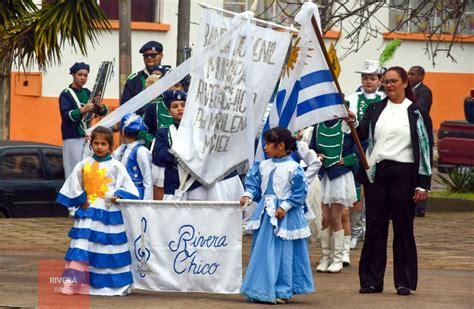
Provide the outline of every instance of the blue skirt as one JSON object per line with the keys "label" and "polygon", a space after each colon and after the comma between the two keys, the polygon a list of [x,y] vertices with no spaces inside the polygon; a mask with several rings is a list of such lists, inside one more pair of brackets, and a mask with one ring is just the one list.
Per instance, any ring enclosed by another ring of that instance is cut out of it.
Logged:
{"label": "blue skirt", "polygon": [[265,213],[262,217],[262,221],[259,229],[253,231],[253,237],[250,260],[240,293],[252,300],[264,302],[276,303],[276,298],[287,299],[291,299],[294,294],[302,294],[314,292],[314,286],[309,259],[307,239],[286,240],[274,235],[274,227],[270,222],[270,217]]}

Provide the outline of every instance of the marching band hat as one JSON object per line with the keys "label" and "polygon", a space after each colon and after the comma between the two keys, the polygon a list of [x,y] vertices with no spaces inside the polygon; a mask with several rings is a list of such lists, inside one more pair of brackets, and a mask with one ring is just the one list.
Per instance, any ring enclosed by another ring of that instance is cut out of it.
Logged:
{"label": "marching band hat", "polygon": [[150,41],[146,43],[140,48],[139,52],[143,54],[145,52],[149,50],[151,50],[156,51],[160,53],[163,51],[163,47],[162,44],[156,41]]}
{"label": "marching band hat", "polygon": [[171,70],[171,66],[169,65],[157,65],[152,67],[148,70],[151,72],[155,71],[159,71],[161,72],[161,76],[163,76]]}
{"label": "marching band hat", "polygon": [[74,74],[78,71],[84,69],[90,72],[90,66],[87,64],[83,62],[77,62],[72,66],[71,66],[69,70],[70,74]]}
{"label": "marching band hat", "polygon": [[380,75],[378,74],[383,74],[384,72],[383,68],[380,66],[380,62],[377,60],[365,60],[361,71],[355,71],[355,73],[366,74],[375,74]]}
{"label": "marching band hat", "polygon": [[164,103],[168,109],[169,109],[172,102],[175,101],[186,101],[187,97],[187,93],[183,91],[179,90],[168,90],[164,92],[163,93],[162,95]]}
{"label": "marching band hat", "polygon": [[124,116],[121,120],[120,125],[120,131],[122,131],[126,133],[136,133],[140,131],[147,131],[147,129],[141,117],[138,115],[134,113],[129,113]]}

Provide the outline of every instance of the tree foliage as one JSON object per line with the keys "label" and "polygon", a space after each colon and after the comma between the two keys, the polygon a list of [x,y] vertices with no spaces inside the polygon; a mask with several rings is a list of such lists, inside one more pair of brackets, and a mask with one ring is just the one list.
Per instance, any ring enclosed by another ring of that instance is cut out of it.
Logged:
{"label": "tree foliage", "polygon": [[[435,58],[442,54],[454,61],[453,50],[455,43],[462,43],[462,34],[473,35],[469,27],[470,19],[465,13],[474,10],[474,5],[472,0],[388,0],[377,1],[373,0],[316,0],[320,11],[323,33],[332,30],[340,31],[348,43],[341,46],[344,51],[343,58],[349,54],[358,52],[367,42],[383,34],[397,32],[413,32],[425,34],[425,52],[435,65]],[[295,16],[304,0],[257,0],[257,9],[255,17],[266,20],[271,20],[285,24],[293,24]],[[447,34],[451,35],[449,41],[437,40]],[[387,16],[387,18],[380,18],[380,16]]]}
{"label": "tree foliage", "polygon": [[12,21],[12,20],[21,18],[30,12],[36,10],[35,4],[30,0],[21,1],[11,0],[2,0],[0,7],[0,29],[2,32],[6,23]]}
{"label": "tree foliage", "polygon": [[3,0],[0,9],[0,63],[3,68],[10,68],[12,63],[16,63],[20,67],[26,68],[33,64],[37,64],[40,69],[46,69],[49,65],[60,63],[63,46],[68,42],[75,50],[85,55],[87,54],[87,45],[88,39],[93,45],[99,41],[98,35],[101,31],[110,29],[110,24],[96,1],[82,0],[68,0],[44,1],[40,9],[30,0]]}

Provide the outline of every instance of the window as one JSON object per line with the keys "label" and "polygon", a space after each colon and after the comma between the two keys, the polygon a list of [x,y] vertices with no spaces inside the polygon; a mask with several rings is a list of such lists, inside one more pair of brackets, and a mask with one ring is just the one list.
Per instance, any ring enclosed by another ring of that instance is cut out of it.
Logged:
{"label": "window", "polygon": [[[288,25],[295,24],[294,18],[299,11],[301,7],[300,1],[285,1],[263,0],[259,0],[255,14],[255,18],[276,22],[274,23],[284,24]],[[250,10],[254,0],[228,1],[224,0],[223,9],[238,13]]]}
{"label": "window", "polygon": [[[463,7],[462,2],[450,0],[442,0],[426,5],[426,1],[422,0],[390,0],[389,28],[399,32],[438,32],[450,34],[454,33],[471,35],[474,34],[474,1],[470,0],[467,5],[466,9],[458,19],[457,17]],[[407,20],[411,14],[415,14],[408,23]]]}
{"label": "window", "polygon": [[[131,0],[131,18],[132,22],[160,22],[160,17],[159,10],[161,6],[161,0]],[[101,8],[104,12],[108,19],[113,20],[119,20],[119,4],[120,0],[100,0],[99,4]]]}
{"label": "window", "polygon": [[1,158],[1,175],[0,175],[2,179],[43,179],[43,174],[38,154],[23,154],[5,153]]}
{"label": "window", "polygon": [[45,157],[46,163],[50,170],[54,179],[63,179],[65,178],[63,166],[63,159],[61,154],[48,151],[45,151]]}
{"label": "window", "polygon": [[231,12],[239,13],[244,12],[248,10],[250,6],[248,5],[246,0],[236,1],[226,1],[224,0],[223,7],[224,10],[233,11]]}

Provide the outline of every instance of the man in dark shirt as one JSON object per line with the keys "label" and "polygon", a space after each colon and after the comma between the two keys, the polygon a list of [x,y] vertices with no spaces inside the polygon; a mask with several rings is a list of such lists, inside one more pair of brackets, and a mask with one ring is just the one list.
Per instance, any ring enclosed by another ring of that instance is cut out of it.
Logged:
{"label": "man in dark shirt", "polygon": [[[155,68],[157,66],[161,65],[161,61],[163,57],[163,47],[161,43],[154,41],[149,41],[141,47],[139,51],[143,56],[145,67],[144,69],[138,72],[131,74],[127,79],[121,98],[120,103],[121,105],[125,103],[144,89],[146,88],[146,80],[151,74]],[[145,106],[136,111],[141,117],[145,110]],[[165,67],[170,68],[170,66],[162,66]]]}
{"label": "man in dark shirt", "polygon": [[[409,69],[408,74],[408,78],[413,89],[417,105],[423,108],[429,113],[431,108],[432,102],[432,92],[423,82],[425,74],[425,70],[420,66],[414,66]],[[417,217],[424,217],[427,203],[427,200],[417,203],[416,208],[416,213],[415,213]]]}
{"label": "man in dark shirt", "polygon": [[425,70],[420,66],[414,66],[409,69],[408,74],[408,78],[414,92],[417,104],[425,109],[429,113],[431,108],[432,102],[432,92],[423,82],[425,74]]}

